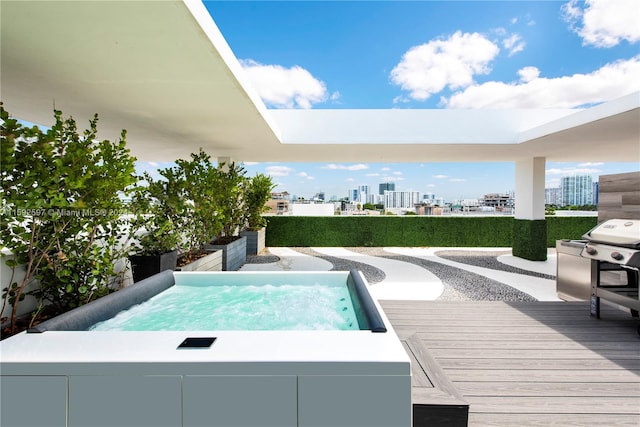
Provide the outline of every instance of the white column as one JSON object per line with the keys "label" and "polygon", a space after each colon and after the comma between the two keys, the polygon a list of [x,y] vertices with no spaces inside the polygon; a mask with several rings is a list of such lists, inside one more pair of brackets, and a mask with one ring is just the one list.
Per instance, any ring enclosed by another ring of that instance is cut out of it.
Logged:
{"label": "white column", "polygon": [[535,157],[516,161],[515,206],[515,219],[537,220],[545,219],[545,157]]}

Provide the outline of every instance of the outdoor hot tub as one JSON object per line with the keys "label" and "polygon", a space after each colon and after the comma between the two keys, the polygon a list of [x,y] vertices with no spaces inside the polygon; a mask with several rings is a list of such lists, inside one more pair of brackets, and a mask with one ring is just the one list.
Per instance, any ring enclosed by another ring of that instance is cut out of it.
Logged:
{"label": "outdoor hot tub", "polygon": [[[408,356],[377,302],[370,297],[364,277],[357,271],[345,272],[165,272],[38,325],[31,330],[0,342],[2,407],[0,425],[119,426],[409,426],[411,422],[411,376]],[[186,313],[177,309],[187,307]]]}

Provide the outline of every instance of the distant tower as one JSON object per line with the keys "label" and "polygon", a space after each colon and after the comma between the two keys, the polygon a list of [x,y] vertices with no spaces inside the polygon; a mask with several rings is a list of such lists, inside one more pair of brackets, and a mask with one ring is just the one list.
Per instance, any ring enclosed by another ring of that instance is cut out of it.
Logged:
{"label": "distant tower", "polygon": [[593,181],[591,176],[585,175],[575,175],[573,176],[566,176],[561,178],[561,187],[562,202],[563,206],[568,206],[573,205],[577,206],[593,204]]}
{"label": "distant tower", "polygon": [[384,195],[384,192],[387,191],[395,191],[395,183],[380,183],[379,186],[379,195]]}

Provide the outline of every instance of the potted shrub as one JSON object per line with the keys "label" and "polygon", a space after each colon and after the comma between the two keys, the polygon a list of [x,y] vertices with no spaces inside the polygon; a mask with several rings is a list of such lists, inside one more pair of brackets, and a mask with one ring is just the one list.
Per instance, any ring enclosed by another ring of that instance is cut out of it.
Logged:
{"label": "potted shrub", "polygon": [[271,198],[271,191],[276,187],[270,176],[262,174],[257,174],[247,181],[244,198],[245,212],[245,220],[246,228],[240,235],[247,237],[246,251],[248,255],[256,255],[262,252],[265,248],[266,226],[266,220],[262,215],[270,209],[265,203]]}
{"label": "potted shrub", "polygon": [[9,333],[16,332],[18,305],[23,299],[28,285],[37,283],[36,289],[30,293],[36,297],[37,305],[30,321],[35,322],[43,315],[55,315],[89,302],[117,289],[122,283],[123,272],[116,269],[120,259],[126,258],[126,250],[121,243],[127,227],[123,218],[125,208],[121,195],[127,195],[137,180],[135,173],[135,159],[126,147],[126,132],[122,130],[120,141],[97,140],[97,115],[89,122],[90,127],[80,133],[73,118],[63,119],[61,111],[54,111],[55,124],[45,132],[36,127],[24,127],[12,118],[0,102],[2,199],[0,213],[0,245],[10,249],[14,257],[6,263],[13,270],[24,269],[21,281],[14,281],[13,277],[2,278],[9,281],[3,291],[3,308],[8,304],[12,305]]}
{"label": "potted shrub", "polygon": [[136,282],[165,270],[175,270],[177,265],[178,249],[181,239],[178,231],[183,221],[182,215],[183,203],[181,196],[181,184],[176,178],[171,169],[166,169],[159,172],[164,179],[155,180],[147,173],[143,174],[146,185],[137,188],[131,203],[131,209],[134,215],[131,225],[131,233],[134,240],[134,253],[129,256],[134,280]]}
{"label": "potted shrub", "polygon": [[226,164],[222,163],[217,168],[218,183],[215,194],[218,213],[223,220],[221,228],[207,247],[214,249],[223,249],[223,270],[228,271],[238,270],[246,261],[246,237],[240,236],[240,232],[243,228],[245,219],[245,202],[244,198],[246,182],[245,171],[243,167],[235,163]]}
{"label": "potted shrub", "polygon": [[219,249],[207,247],[212,237],[220,233],[223,226],[224,216],[219,207],[219,199],[218,194],[220,186],[223,185],[219,171],[213,164],[209,155],[201,149],[197,154],[193,153],[190,160],[181,159],[176,161],[176,167],[171,170],[171,174],[181,183],[181,197],[183,202],[181,212],[183,220],[181,228],[183,233],[184,243],[184,248],[178,261],[178,265],[181,270],[218,270],[222,269],[222,253]]}

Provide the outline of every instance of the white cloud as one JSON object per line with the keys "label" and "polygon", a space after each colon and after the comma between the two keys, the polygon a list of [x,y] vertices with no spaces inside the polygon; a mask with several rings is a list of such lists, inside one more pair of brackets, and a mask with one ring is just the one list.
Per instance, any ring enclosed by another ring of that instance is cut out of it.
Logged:
{"label": "white cloud", "polygon": [[453,178],[448,181],[450,182],[466,182],[466,179],[462,178]]}
{"label": "white cloud", "polygon": [[544,172],[547,176],[554,175],[559,175],[563,176],[572,175],[586,175],[597,174],[601,172],[601,170],[596,168],[584,167],[569,167],[567,168],[554,168],[548,169]]}
{"label": "white cloud", "polygon": [[518,72],[519,77],[520,75],[520,81],[526,83],[534,80],[539,77],[540,73],[539,69],[536,67],[530,66],[522,68]]}
{"label": "white cloud", "polygon": [[638,0],[588,0],[584,1],[572,0],[562,6],[563,15],[573,31],[583,38],[583,44],[606,48],[615,46],[623,40],[633,43],[640,41],[640,25]]}
{"label": "white cloud", "polygon": [[437,39],[421,45],[410,48],[391,72],[391,81],[408,92],[411,99],[425,101],[432,95],[441,91],[445,88],[456,89],[463,88],[473,84],[475,75],[489,73],[491,69],[488,64],[499,54],[499,47],[479,33],[464,33],[458,31],[446,39]]}
{"label": "white cloud", "polygon": [[364,170],[369,168],[370,167],[364,164],[347,165],[337,164],[329,164],[327,165],[322,167],[322,169],[337,170],[342,170],[355,171]]}
{"label": "white cloud", "polygon": [[308,173],[304,172],[300,172],[296,174],[299,177],[304,178],[308,180],[313,180],[316,178],[314,177],[309,175]]}
{"label": "white cloud", "polygon": [[523,51],[526,44],[521,38],[519,34],[514,33],[508,37],[503,40],[502,43],[503,47],[509,51],[508,56],[512,56],[517,53]]}
{"label": "white cloud", "polygon": [[[248,59],[240,62],[249,79],[265,104],[279,108],[293,108],[297,107],[305,109],[311,108],[313,104],[326,101],[329,97],[325,83],[317,79],[307,70],[297,65],[287,68],[280,65],[267,65]],[[339,98],[339,92],[334,92],[331,97]]]}
{"label": "white cloud", "polygon": [[559,188],[560,186],[561,180],[558,176],[558,178],[554,178],[546,179],[545,182],[545,188]]}
{"label": "white cloud", "polygon": [[295,170],[291,168],[286,166],[270,166],[265,169],[267,174],[271,176],[289,176],[291,172]]}
{"label": "white cloud", "polygon": [[396,175],[397,176],[385,176],[381,179],[385,182],[397,182],[404,181],[404,178]]}
{"label": "white cloud", "polygon": [[366,174],[365,175],[365,176],[370,177],[377,177],[381,175],[378,173],[368,173]]}
{"label": "white cloud", "polygon": [[445,179],[449,178],[449,176],[440,174],[441,175],[434,175],[433,178],[438,179]]}
{"label": "white cloud", "polygon": [[597,166],[601,166],[605,164],[602,162],[584,162],[586,163],[582,163],[578,164],[578,166],[583,167],[587,167],[591,166],[593,167]]}
{"label": "white cloud", "polygon": [[401,95],[394,97],[392,101],[394,105],[397,104],[405,103],[409,103],[411,100],[405,96]]}
{"label": "white cloud", "polygon": [[314,177],[309,175],[305,172],[300,172],[296,174],[296,175],[302,178],[306,178],[308,180],[312,180],[316,179]]}
{"label": "white cloud", "polygon": [[449,98],[442,98],[443,104],[450,108],[573,108],[585,105],[601,103],[635,92],[640,86],[640,55],[627,60],[621,60],[607,64],[599,69],[587,74],[577,74],[555,78],[546,78],[535,76],[534,67],[525,67],[519,71],[521,82],[517,83],[508,83],[493,81],[469,87],[456,93]]}

